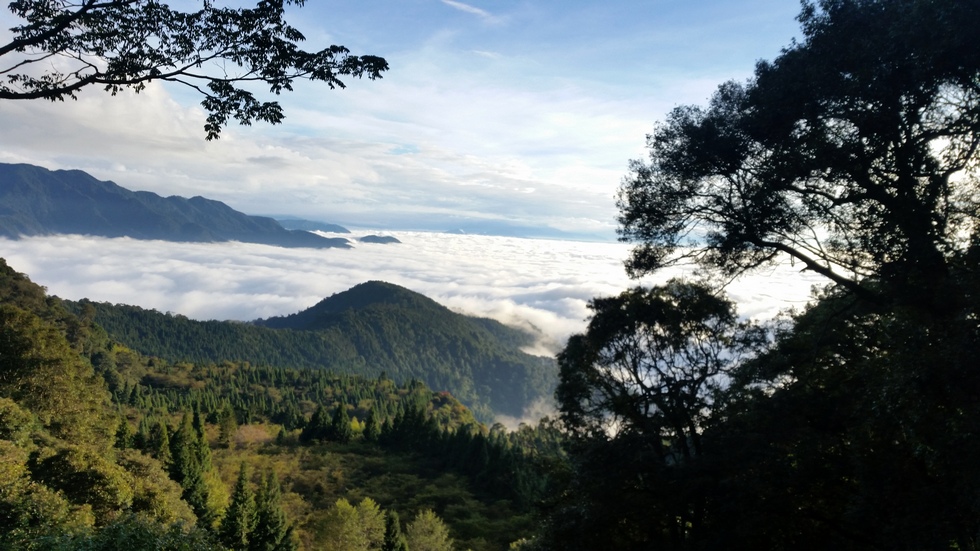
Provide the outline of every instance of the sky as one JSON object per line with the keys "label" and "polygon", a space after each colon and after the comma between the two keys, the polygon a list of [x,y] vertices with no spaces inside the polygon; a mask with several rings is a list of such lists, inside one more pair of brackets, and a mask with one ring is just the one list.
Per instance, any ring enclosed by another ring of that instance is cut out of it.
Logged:
{"label": "sky", "polygon": [[[628,247],[615,241],[617,189],[631,159],[643,157],[645,136],[675,106],[705,103],[719,83],[749,78],[758,59],[771,59],[799,33],[794,0],[691,1],[469,0],[310,1],[287,16],[306,35],[309,50],[342,43],[355,53],[385,56],[391,68],[380,81],[348,80],[345,90],[304,82],[280,98],[287,119],[280,125],[229,126],[218,141],[206,142],[200,98],[176,86],[151,85],[139,94],[84,90],[75,102],[0,101],[0,162],[36,164],[51,169],[80,169],[130,189],[219,200],[244,213],[297,217],[345,225],[358,235],[381,232],[399,237],[401,245],[364,245],[348,250],[281,249],[250,244],[186,244],[70,236],[0,240],[0,257],[59,297],[139,305],[201,319],[250,319],[293,313],[364,281],[375,279],[403,285],[464,313],[487,316],[538,331],[541,353],[554,353],[570,334],[585,330],[589,299],[684,274],[675,270],[641,282],[627,279],[622,266]],[[787,308],[803,306],[816,279],[787,265],[728,286],[744,316],[764,320]],[[0,9],[0,43],[13,21]]]}
{"label": "sky", "polygon": [[[200,98],[178,86],[152,85],[141,93],[110,96],[98,89],[86,89],[75,102],[7,101],[0,104],[0,162],[26,162],[52,169],[80,169],[128,188],[182,196],[204,195],[250,214],[288,215],[357,227],[397,230],[463,231],[532,236],[544,235],[615,239],[615,193],[631,159],[643,156],[645,135],[673,106],[704,103],[720,82],[748,79],[757,60],[772,58],[797,35],[799,4],[792,0],[658,0],[601,2],[572,0],[430,0],[312,1],[290,11],[287,18],[305,34],[308,50],[342,43],[355,53],[385,56],[391,67],[380,81],[348,80],[344,90],[304,82],[280,98],[287,118],[282,125],[230,126],[217,141],[205,142]],[[13,23],[10,13],[0,10],[0,41]]]}

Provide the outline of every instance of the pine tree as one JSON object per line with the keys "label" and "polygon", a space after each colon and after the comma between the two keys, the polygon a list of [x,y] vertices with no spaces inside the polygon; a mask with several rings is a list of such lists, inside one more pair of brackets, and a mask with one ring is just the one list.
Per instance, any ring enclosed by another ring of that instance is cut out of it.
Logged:
{"label": "pine tree", "polygon": [[[150,428],[147,440],[147,451],[164,465],[169,467],[172,463],[173,459],[170,440],[170,432],[167,426],[161,419]],[[170,478],[174,478],[172,474]]]}
{"label": "pine tree", "polygon": [[372,442],[376,442],[380,436],[381,430],[377,412],[374,406],[372,406],[369,412],[365,425],[364,432],[363,432],[365,440]]}
{"label": "pine tree", "polygon": [[383,542],[381,547],[382,551],[408,551],[408,545],[404,535],[402,535],[400,521],[397,512],[393,510],[389,510],[386,514],[385,523],[385,533]]}
{"label": "pine tree", "polygon": [[322,406],[318,406],[310,420],[303,429],[299,437],[301,442],[308,443],[317,440],[321,440],[326,437],[330,425],[327,419],[327,414]]}
{"label": "pine tree", "polygon": [[124,415],[120,415],[120,419],[115,438],[115,447],[121,449],[127,449],[133,447],[135,438],[134,433],[127,419]]}
{"label": "pine tree", "polygon": [[[197,430],[193,427],[191,413],[185,412],[180,426],[174,434],[170,444],[170,450],[173,458],[170,467],[171,478],[180,484],[183,489],[183,498],[191,506],[201,523],[206,526],[210,525],[214,519],[214,514],[208,506],[208,499],[209,491],[205,482],[201,459],[201,448]],[[210,456],[208,451],[208,460],[210,463]]]}
{"label": "pine tree", "polygon": [[193,415],[193,426],[196,438],[194,446],[201,468],[202,473],[210,471],[212,467],[211,458],[211,451],[208,443],[204,421],[200,411],[199,404],[195,404]]}
{"label": "pine tree", "polygon": [[351,440],[353,433],[351,426],[350,418],[348,414],[344,403],[339,403],[334,412],[330,425],[330,439],[340,443],[347,443]]}
{"label": "pine tree", "polygon": [[248,481],[246,464],[242,461],[236,485],[231,497],[231,502],[222,521],[218,535],[222,543],[233,551],[249,551],[249,539],[255,527],[256,513],[256,503]]}
{"label": "pine tree", "polygon": [[282,508],[281,501],[281,487],[278,479],[274,471],[270,470],[264,478],[256,499],[256,518],[255,527],[249,539],[249,551],[293,551],[297,548],[291,538],[292,527],[288,525],[285,513]]}
{"label": "pine tree", "polygon": [[232,440],[238,429],[235,413],[230,403],[226,402],[225,403],[219,414],[218,420],[219,428],[219,432],[218,445],[224,448],[231,447]]}

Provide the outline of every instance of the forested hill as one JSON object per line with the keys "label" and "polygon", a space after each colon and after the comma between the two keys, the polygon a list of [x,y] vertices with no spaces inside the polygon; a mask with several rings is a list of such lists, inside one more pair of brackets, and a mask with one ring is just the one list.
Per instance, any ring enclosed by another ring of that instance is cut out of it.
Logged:
{"label": "forested hill", "polygon": [[187,198],[174,196],[165,198],[154,193],[142,191],[133,192],[112,182],[98,180],[83,171],[51,171],[31,164],[0,164],[0,236],[15,237],[50,234],[74,234],[190,242],[210,242],[237,241],[289,247],[329,248],[351,246],[345,238],[326,238],[306,231],[286,229],[273,219],[243,214],[221,202],[200,197]]}
{"label": "forested hill", "polygon": [[231,360],[266,366],[316,368],[371,377],[385,373],[399,383],[416,377],[435,390],[447,390],[467,405],[483,420],[489,421],[494,413],[517,416],[537,398],[552,394],[557,376],[553,359],[524,354],[519,347],[530,344],[531,336],[491,320],[460,315],[419,294],[389,283],[368,282],[325,299],[311,308],[289,316],[248,323],[191,320],[185,317],[130,306],[88,302],[66,303],[78,313],[90,308],[96,322],[107,330],[111,337],[142,353],[172,360],[204,363]]}
{"label": "forested hill", "polygon": [[[385,376],[366,378],[318,370],[259,367],[242,362],[190,363],[145,356],[113,340],[93,321],[95,306],[83,303],[80,315],[0,260],[0,549],[86,551],[161,549],[171,551],[344,551],[380,548],[380,535],[390,531],[391,541],[405,540],[399,549],[453,549],[490,551],[513,548],[512,543],[534,535],[533,505],[548,496],[553,462],[563,463],[559,434],[549,421],[508,433],[498,426],[489,430],[449,393],[434,391],[415,379],[400,384]],[[428,545],[438,535],[439,548]]]}

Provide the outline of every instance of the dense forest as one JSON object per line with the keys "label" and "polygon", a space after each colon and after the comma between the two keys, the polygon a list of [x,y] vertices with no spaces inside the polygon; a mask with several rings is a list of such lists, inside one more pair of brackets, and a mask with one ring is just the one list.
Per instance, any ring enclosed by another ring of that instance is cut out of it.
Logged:
{"label": "dense forest", "polygon": [[0,441],[3,471],[0,483],[0,543],[6,548],[43,549],[119,549],[138,541],[141,549],[379,549],[387,535],[408,548],[450,549],[451,543],[470,549],[501,549],[533,533],[533,505],[545,496],[556,465],[564,462],[557,431],[548,421],[512,432],[478,423],[469,410],[446,391],[435,392],[414,378],[398,383],[384,375],[371,379],[319,369],[260,367],[240,362],[197,364],[141,355],[113,339],[88,316],[77,317],[27,278],[0,261]]}
{"label": "dense forest", "polygon": [[64,303],[72,312],[95,321],[114,339],[144,354],[179,362],[214,363],[230,360],[275,367],[323,369],[373,378],[385,374],[399,381],[417,378],[431,388],[447,390],[473,410],[482,422],[492,422],[495,413],[519,417],[535,400],[550,396],[557,381],[554,359],[526,354],[520,348],[533,344],[533,336],[491,320],[457,314],[422,295],[385,282],[367,282],[327,298],[308,309],[292,315],[249,323],[212,321],[202,322],[132,306],[85,301]]}

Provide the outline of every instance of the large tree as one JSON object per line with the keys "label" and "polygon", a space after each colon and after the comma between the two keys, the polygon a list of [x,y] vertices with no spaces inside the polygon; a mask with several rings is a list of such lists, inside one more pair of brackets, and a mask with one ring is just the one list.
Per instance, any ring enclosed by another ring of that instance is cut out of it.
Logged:
{"label": "large tree", "polygon": [[253,121],[280,122],[284,116],[279,102],[258,100],[253,89],[265,86],[273,96],[289,90],[298,78],[324,82],[331,88],[344,87],[343,76],[379,78],[388,65],[382,57],[352,55],[346,47],[335,45],[313,52],[299,48],[304,36],[283,18],[288,5],[302,6],[304,0],[261,0],[252,8],[231,8],[203,0],[195,10],[182,11],[155,0],[14,0],[8,7],[18,21],[8,42],[0,45],[0,99],[37,99],[62,100],[75,97],[82,88],[95,86],[113,94],[127,88],[140,92],[151,81],[175,82],[202,94],[202,104],[208,113],[205,129],[208,140],[217,137],[230,118],[247,125]]}
{"label": "large tree", "polygon": [[[735,369],[713,423],[698,427],[706,476],[704,527],[699,537],[678,547],[800,548],[869,549],[978,548],[980,472],[975,466],[980,428],[980,372],[976,369],[978,289],[980,98],[980,47],[974,32],[980,21],[980,2],[945,0],[821,0],[803,3],[801,37],[771,62],[760,62],[749,82],[721,84],[706,107],[685,106],[673,110],[648,138],[649,160],[633,162],[619,195],[621,236],[637,244],[627,265],[634,276],[691,259],[708,272],[731,277],[787,258],[826,277],[832,288],[779,335],[773,348]],[[648,511],[690,485],[671,486],[626,463],[621,470],[646,475],[635,485]],[[604,447],[594,456],[617,462],[631,449]],[[641,524],[623,510],[623,533],[632,538]],[[668,508],[658,519],[678,519]]]}
{"label": "large tree", "polygon": [[713,423],[715,400],[743,353],[759,343],[757,330],[738,319],[733,303],[714,295],[707,286],[673,280],[660,287],[631,289],[615,297],[592,300],[594,314],[585,333],[573,336],[559,356],[560,381],[556,394],[562,419],[569,436],[569,451],[576,468],[567,496],[569,501],[553,520],[551,547],[573,549],[617,548],[630,549],[671,543],[681,546],[702,528],[706,508],[701,483],[702,432]]}
{"label": "large tree", "polygon": [[[952,312],[958,307],[955,296],[945,285],[953,258],[964,251],[978,221],[977,147],[980,142],[980,45],[974,33],[980,22],[980,3],[972,1],[927,0],[823,0],[805,3],[800,17],[803,38],[785,49],[773,62],[759,62],[754,77],[744,84],[730,82],[719,86],[707,107],[679,106],[648,137],[649,160],[634,160],[619,193],[621,237],[637,244],[627,266],[633,274],[644,274],[688,258],[731,277],[786,257],[869,300],[895,304],[894,300],[925,310]],[[862,284],[869,278],[882,285],[875,291]]]}

